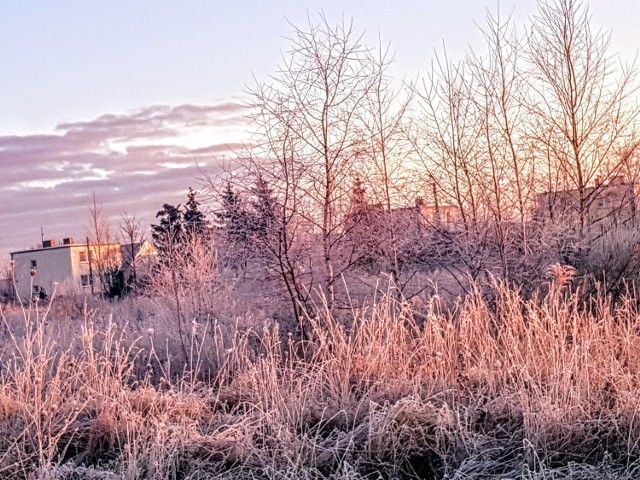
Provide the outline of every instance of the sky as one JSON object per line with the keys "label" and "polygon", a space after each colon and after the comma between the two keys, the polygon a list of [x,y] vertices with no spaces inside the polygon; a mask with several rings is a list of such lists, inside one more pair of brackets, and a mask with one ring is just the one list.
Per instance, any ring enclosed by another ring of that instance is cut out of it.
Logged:
{"label": "sky", "polygon": [[[199,189],[199,178],[204,172],[214,176],[250,136],[243,105],[248,88],[276,71],[294,25],[302,27],[322,11],[331,22],[353,18],[357,29],[365,31],[365,43],[390,42],[396,58],[391,72],[399,78],[415,78],[426,71],[435,51],[445,44],[450,58],[460,58],[468,46],[479,45],[481,36],[476,24],[482,24],[486,8],[495,10],[499,3],[482,0],[345,1],[257,0],[232,2],[185,0],[55,0],[0,1],[0,226],[0,264],[10,251],[34,247],[41,241],[41,227],[46,238],[59,240],[64,237],[85,238],[93,193],[114,227],[125,210],[149,224],[164,203],[184,203],[189,186]],[[593,24],[612,31],[612,53],[619,53],[623,61],[632,61],[640,44],[636,21],[640,16],[640,2],[628,0],[597,0],[590,2]],[[520,25],[535,13],[535,0],[501,0],[498,5],[503,14],[512,13]]]}

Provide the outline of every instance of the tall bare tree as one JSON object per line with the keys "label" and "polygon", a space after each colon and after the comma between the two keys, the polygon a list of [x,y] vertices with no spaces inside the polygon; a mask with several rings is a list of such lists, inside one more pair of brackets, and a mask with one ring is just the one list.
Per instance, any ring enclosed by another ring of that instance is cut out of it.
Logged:
{"label": "tall bare tree", "polygon": [[141,244],[146,240],[147,231],[146,227],[135,214],[130,214],[125,211],[121,216],[119,227],[119,234],[123,252],[126,257],[127,267],[130,278],[126,279],[128,284],[135,288],[137,284],[138,276],[136,260],[136,256]]}
{"label": "tall bare tree", "polygon": [[[479,54],[471,49],[466,59],[475,80],[472,94],[476,107],[481,127],[479,142],[479,155],[483,158],[484,172],[479,178],[483,188],[481,193],[495,231],[495,241],[504,278],[508,278],[510,265],[515,261],[509,251],[514,250],[526,257],[529,250],[527,219],[534,191],[532,152],[531,143],[528,139],[531,122],[527,121],[527,98],[522,69],[523,65],[520,42],[510,17],[503,23],[499,12],[495,15],[487,12],[485,26],[481,28],[485,40],[483,53]],[[516,221],[520,225],[517,232],[513,228]]]}
{"label": "tall bare tree", "polygon": [[527,48],[530,70],[527,76],[530,80],[528,87],[535,96],[530,108],[537,121],[538,130],[534,142],[539,146],[542,156],[550,160],[547,175],[552,176],[556,168],[561,174],[564,189],[576,189],[578,198],[577,213],[577,228],[581,238],[587,225],[589,207],[597,198],[600,190],[587,188],[600,175],[606,180],[619,174],[624,165],[624,161],[635,147],[635,121],[638,111],[634,104],[636,65],[616,65],[616,59],[609,54],[610,35],[600,30],[592,31],[588,7],[578,0],[555,0],[538,4],[538,12],[534,17]]}
{"label": "tall bare tree", "polygon": [[[89,209],[90,221],[87,231],[87,252],[90,269],[97,277],[103,294],[109,296],[115,293],[114,287],[117,287],[117,279],[116,275],[120,266],[121,255],[120,248],[110,227],[108,218],[104,213],[101,206],[98,202],[94,193],[92,197],[92,204]],[[94,291],[94,281],[92,273],[90,279],[93,293]]]}
{"label": "tall bare tree", "polygon": [[415,145],[430,180],[435,182],[445,201],[455,205],[459,208],[465,229],[471,231],[476,229],[481,218],[480,189],[476,176],[481,170],[475,162],[478,160],[477,150],[482,128],[473,96],[475,78],[470,73],[465,61],[457,62],[450,61],[445,51],[443,56],[437,55],[417,97],[420,104],[420,117],[421,128],[418,139]]}
{"label": "tall bare tree", "polygon": [[[233,272],[238,273],[238,262],[230,262],[224,259],[242,259],[242,276],[246,277],[245,269],[250,269],[262,281],[273,282],[283,288],[269,288],[270,295],[278,298],[283,294],[292,307],[293,316],[296,320],[315,314],[309,294],[316,281],[316,273],[314,253],[314,226],[303,214],[304,193],[301,184],[305,178],[306,167],[293,155],[291,126],[287,120],[289,112],[282,110],[263,115],[256,115],[255,120],[260,132],[259,141],[240,152],[238,161],[228,167],[225,176],[214,175],[204,172],[200,180],[205,188],[208,202],[218,218],[217,233],[221,262],[223,266],[223,275],[228,276]],[[230,191],[233,195],[233,208],[229,208]],[[265,91],[255,90],[254,95],[267,95]]]}
{"label": "tall bare tree", "polygon": [[376,69],[377,63],[370,50],[363,46],[352,22],[342,22],[333,27],[322,14],[317,24],[309,23],[306,29],[295,28],[290,47],[277,74],[273,75],[268,83],[258,84],[252,91],[255,114],[254,119],[259,127],[262,140],[270,144],[266,149],[272,153],[277,150],[279,157],[286,160],[287,170],[279,173],[289,175],[282,180],[296,185],[295,209],[298,215],[313,227],[322,251],[321,260],[324,271],[322,285],[330,309],[335,300],[336,281],[341,270],[340,248],[344,235],[343,222],[348,206],[351,183],[350,176],[360,156],[363,110],[367,108],[369,98],[377,80]]}
{"label": "tall bare tree", "polygon": [[487,258],[490,253],[487,241],[488,231],[486,202],[483,202],[484,189],[485,159],[481,153],[483,133],[483,120],[478,110],[478,105],[474,98],[477,80],[471,73],[466,61],[455,62],[450,61],[445,51],[444,55],[437,55],[427,76],[423,81],[421,89],[416,91],[419,107],[419,115],[411,137],[417,155],[421,162],[424,183],[433,185],[433,201],[435,205],[451,205],[457,207],[461,219],[455,229],[448,232],[434,245],[444,244],[446,248],[436,248],[432,255],[437,258],[441,251],[451,252],[441,263],[459,282],[463,288],[468,275],[475,279],[486,269]]}
{"label": "tall bare tree", "polygon": [[398,285],[400,275],[398,226],[393,211],[404,199],[403,189],[406,185],[406,171],[411,149],[406,133],[411,95],[409,89],[396,90],[392,85],[392,77],[387,73],[392,61],[388,45],[385,49],[380,41],[377,51],[373,73],[374,81],[363,112],[363,126],[364,160],[361,171],[365,172],[372,196],[382,204],[385,215],[378,216],[382,221],[377,235],[384,236],[387,265],[392,282]]}

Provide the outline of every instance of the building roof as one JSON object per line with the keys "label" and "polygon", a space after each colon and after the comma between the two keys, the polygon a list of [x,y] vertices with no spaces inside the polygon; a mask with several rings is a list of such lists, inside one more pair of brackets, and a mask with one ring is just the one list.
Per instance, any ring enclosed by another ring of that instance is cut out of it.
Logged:
{"label": "building roof", "polygon": [[[49,247],[43,247],[33,248],[15,251],[10,253],[11,256],[18,254],[34,252],[46,251],[63,249],[70,248],[87,248],[87,243],[74,243],[72,244],[65,244],[57,245]],[[90,244],[91,247],[95,247],[100,246],[100,247],[115,246],[119,246],[119,243],[110,243],[108,244]]]}
{"label": "building roof", "polygon": [[[600,192],[620,190],[629,190],[638,186],[634,181],[627,181],[621,176],[613,177],[613,178],[607,183],[602,182],[596,185],[591,185],[583,187],[583,192],[590,194],[594,192]],[[557,190],[553,190],[536,193],[537,198],[542,198],[548,196],[565,196],[567,197],[579,195],[580,190],[577,188],[569,188],[571,189]]]}
{"label": "building roof", "polygon": [[121,255],[122,253],[123,264],[130,265],[134,259],[141,255],[157,255],[157,251],[153,245],[147,240],[142,241],[144,242],[140,242],[120,245]]}

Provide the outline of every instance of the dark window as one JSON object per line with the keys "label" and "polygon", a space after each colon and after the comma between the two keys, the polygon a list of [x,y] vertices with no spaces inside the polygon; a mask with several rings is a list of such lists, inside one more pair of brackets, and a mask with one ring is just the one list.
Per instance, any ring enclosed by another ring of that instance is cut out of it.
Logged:
{"label": "dark window", "polygon": [[82,274],[84,275],[81,275],[81,285],[84,287],[86,287],[90,285],[90,275],[86,274]]}
{"label": "dark window", "polygon": [[31,260],[31,268],[37,268],[37,261],[35,260]]}
{"label": "dark window", "polygon": [[79,261],[82,262],[87,262],[87,252],[85,251],[80,251],[79,254]]}

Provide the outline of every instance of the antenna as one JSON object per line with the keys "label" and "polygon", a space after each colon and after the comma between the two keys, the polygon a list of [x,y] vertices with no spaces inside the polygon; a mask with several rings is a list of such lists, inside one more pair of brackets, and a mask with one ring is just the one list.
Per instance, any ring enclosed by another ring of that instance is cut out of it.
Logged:
{"label": "antenna", "polygon": [[41,227],[41,240],[43,244],[44,242],[44,231],[42,225]]}

